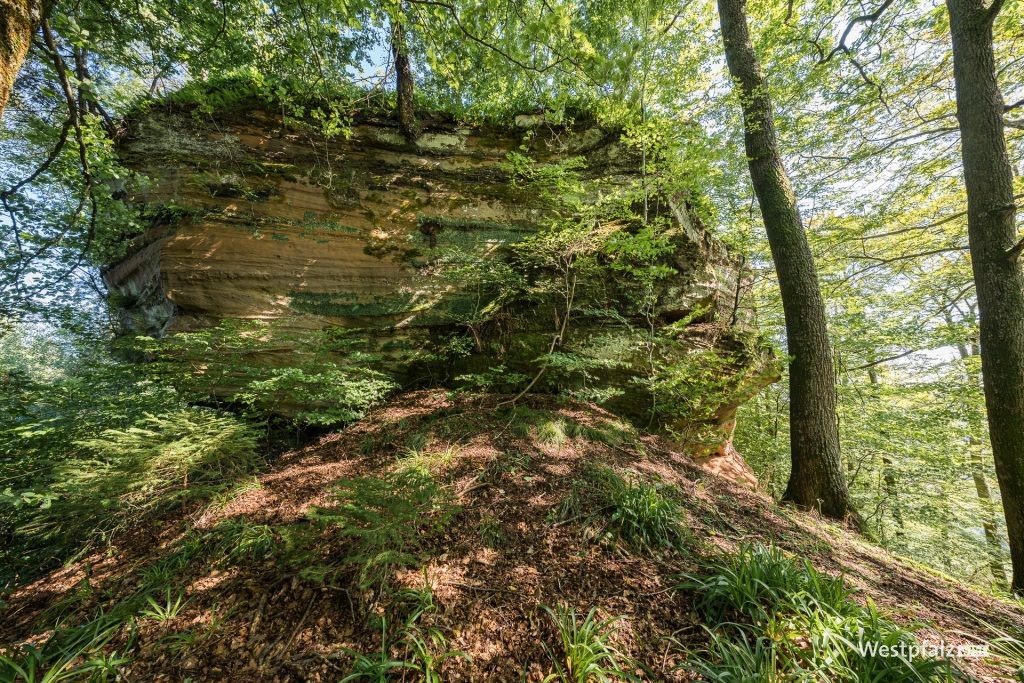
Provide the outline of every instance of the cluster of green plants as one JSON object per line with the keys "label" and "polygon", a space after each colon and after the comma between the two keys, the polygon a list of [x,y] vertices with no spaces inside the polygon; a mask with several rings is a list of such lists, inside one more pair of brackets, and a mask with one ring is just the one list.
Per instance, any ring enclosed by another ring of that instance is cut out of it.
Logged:
{"label": "cluster of green plants", "polygon": [[104,430],[93,437],[75,442],[85,457],[57,460],[49,474],[53,479],[42,499],[17,530],[38,541],[63,545],[87,535],[97,540],[107,539],[119,532],[193,500],[208,500],[238,479],[259,469],[263,459],[258,453],[256,432],[234,417],[203,408],[183,408],[177,411],[145,416],[128,428]]}
{"label": "cluster of green plants", "polygon": [[58,683],[62,681],[88,681],[92,683],[107,683],[119,680],[119,669],[131,661],[127,654],[133,646],[133,637],[130,633],[127,642],[116,650],[111,650],[109,646],[121,635],[126,623],[123,617],[100,613],[88,622],[75,626],[58,626],[41,645],[27,644],[13,647],[0,654],[0,680],[16,683]]}
{"label": "cluster of green plants", "polygon": [[648,483],[632,472],[625,477],[607,466],[593,466],[587,468],[582,478],[574,482],[572,489],[556,510],[556,516],[563,521],[578,521],[595,530],[598,539],[610,534],[626,543],[638,552],[680,549],[690,540],[690,534],[684,525],[685,517],[682,509],[668,486],[658,483]]}
{"label": "cluster of green plants", "polygon": [[323,580],[345,570],[355,570],[356,585],[362,590],[382,592],[390,581],[394,568],[416,566],[419,562],[418,553],[428,538],[445,528],[457,511],[447,490],[436,481],[429,472],[418,466],[400,467],[381,477],[367,477],[340,480],[336,485],[336,506],[313,509],[309,516],[345,545],[344,557],[329,566],[307,568],[305,575]]}
{"label": "cluster of green plants", "polygon": [[0,456],[4,478],[0,483],[0,527],[9,540],[0,551],[0,584],[17,584],[99,545],[115,542],[119,533],[185,505],[214,498],[260,469],[264,462],[259,432],[234,415],[208,407],[190,406],[179,391],[100,350],[82,346],[95,340],[46,333],[18,326],[1,339],[3,381],[10,391],[0,392]]}
{"label": "cluster of green plants", "polygon": [[689,576],[679,589],[695,592],[697,610],[711,627],[707,627],[709,641],[706,648],[691,650],[684,666],[707,681],[761,680],[770,681],[953,681],[962,677],[951,661],[929,657],[887,657],[867,648],[884,645],[893,650],[918,644],[914,632],[921,624],[901,625],[882,614],[870,599],[861,604],[841,577],[834,578],[818,572],[809,561],[797,562],[775,546],[746,544],[735,553],[722,553],[704,564],[701,575]]}
{"label": "cluster of green plants", "polygon": [[571,439],[579,438],[605,444],[614,448],[619,448],[627,444],[643,453],[643,445],[637,438],[637,428],[623,419],[608,417],[588,423],[557,414],[551,411],[522,405],[513,405],[502,410],[499,414],[503,420],[508,420],[510,432],[521,439],[535,439],[542,444],[561,446]]}
{"label": "cluster of green plants", "polygon": [[563,605],[552,608],[545,605],[544,609],[558,631],[559,649],[544,644],[554,669],[545,679],[545,683],[611,683],[617,681],[641,681],[635,674],[637,663],[618,649],[614,642],[619,617],[601,618],[593,608],[584,616],[577,615],[576,609]]}
{"label": "cluster of green plants", "polygon": [[[209,401],[211,396],[218,396],[240,408],[246,417],[265,421],[282,417],[296,424],[322,427],[339,425],[357,419],[394,389],[395,383],[388,375],[373,368],[380,355],[365,349],[368,340],[336,328],[294,331],[279,325],[227,319],[213,329],[177,334],[162,338],[138,337],[123,342],[127,348],[151,358],[144,368],[147,373],[194,401]],[[259,359],[269,347],[288,353],[288,363],[282,367]]]}
{"label": "cluster of green plants", "polygon": [[380,646],[374,652],[365,653],[346,648],[341,651],[352,658],[349,674],[341,679],[343,683],[351,681],[368,681],[372,683],[383,683],[394,680],[393,676],[397,674],[401,676],[409,672],[425,683],[442,683],[441,668],[449,660],[458,658],[470,660],[469,655],[449,649],[447,637],[442,630],[434,626],[421,623],[420,618],[437,611],[429,584],[419,589],[406,589],[396,592],[392,610],[406,615],[390,623],[386,614],[379,616]]}

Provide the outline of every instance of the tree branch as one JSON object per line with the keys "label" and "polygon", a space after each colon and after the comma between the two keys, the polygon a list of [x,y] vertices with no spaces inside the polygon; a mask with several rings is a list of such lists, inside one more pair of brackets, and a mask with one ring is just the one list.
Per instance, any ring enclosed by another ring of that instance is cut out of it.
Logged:
{"label": "tree branch", "polygon": [[990,22],[994,20],[1000,11],[1003,5],[1004,0],[994,0],[990,6],[986,11],[986,17]]}
{"label": "tree branch", "polygon": [[562,63],[570,60],[564,56],[560,56],[554,61],[543,66],[539,66],[528,64],[519,60],[501,48],[480,38],[466,28],[459,18],[454,5],[438,0],[408,0],[410,4],[440,7],[446,10],[456,25],[460,32],[470,40],[489,50],[493,51],[511,63],[525,70],[543,74],[557,67]]}
{"label": "tree branch", "polygon": [[826,63],[832,59],[835,55],[841,52],[848,53],[849,49],[846,42],[854,27],[859,24],[875,22],[887,8],[893,4],[894,0],[884,0],[880,6],[873,12],[855,17],[847,25],[843,33],[837,46],[826,55],[819,60],[820,65]]}
{"label": "tree branch", "polygon": [[917,349],[912,349],[905,352],[873,361],[848,369],[849,372],[867,369],[878,365],[905,357],[917,352]]}
{"label": "tree branch", "polygon": [[1024,236],[1015,245],[1006,252],[1007,258],[1013,261],[1017,259],[1024,250]]}

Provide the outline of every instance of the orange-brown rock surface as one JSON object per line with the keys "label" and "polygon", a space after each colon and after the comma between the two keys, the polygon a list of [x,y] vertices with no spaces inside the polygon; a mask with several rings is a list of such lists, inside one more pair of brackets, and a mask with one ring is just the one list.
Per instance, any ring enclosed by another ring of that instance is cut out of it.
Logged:
{"label": "orange-brown rock surface", "polygon": [[[542,310],[518,316],[484,341],[464,323],[482,304],[479,295],[438,276],[431,259],[448,248],[463,248],[483,258],[499,258],[506,246],[542,229],[560,210],[558,202],[513,179],[508,153],[516,151],[543,165],[580,157],[579,175],[593,194],[634,181],[640,176],[637,156],[614,133],[593,125],[553,126],[527,117],[506,128],[464,125],[444,120],[428,120],[415,144],[406,143],[391,121],[367,119],[352,124],[350,136],[324,137],[309,127],[260,110],[214,116],[164,108],[138,117],[118,153],[150,180],[133,198],[143,204],[151,227],[134,239],[129,255],[104,272],[127,331],[157,336],[209,328],[225,320],[267,321],[294,332],[342,328],[365,338],[367,351],[385,354],[381,366],[406,387],[453,372],[423,371],[423,362],[449,334],[472,336],[478,369],[511,358],[528,363],[545,352],[552,326]],[[736,260],[691,216],[684,200],[663,199],[656,209],[672,218],[673,252],[667,260],[676,274],[659,285],[656,304],[643,325],[693,321],[679,336],[690,349],[738,348],[735,331],[750,318],[742,303],[743,275]],[[608,337],[609,321],[588,323],[582,315],[570,334],[580,339]],[[287,347],[268,347],[264,355],[277,365],[289,363]],[[639,314],[623,305],[617,315],[626,321]],[[636,408],[636,396],[627,396],[619,403]]]}

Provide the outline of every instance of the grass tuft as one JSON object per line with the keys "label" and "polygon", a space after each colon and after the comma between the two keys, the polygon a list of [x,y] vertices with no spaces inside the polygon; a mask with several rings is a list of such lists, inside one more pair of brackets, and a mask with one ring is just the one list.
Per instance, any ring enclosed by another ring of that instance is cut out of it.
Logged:
{"label": "grass tuft", "polygon": [[563,606],[552,608],[545,606],[545,610],[558,630],[560,642],[560,651],[556,653],[550,646],[545,646],[555,670],[545,678],[544,682],[573,683],[601,683],[615,681],[639,681],[628,669],[634,666],[632,660],[617,649],[613,642],[621,617],[603,619],[599,618],[595,609],[591,609],[582,620],[573,609]]}
{"label": "grass tuft", "polygon": [[683,513],[677,502],[665,494],[665,486],[645,482],[634,476],[628,480],[609,467],[597,466],[588,469],[583,479],[574,483],[572,491],[559,507],[557,514],[563,520],[582,518],[588,523],[601,522],[601,530],[609,530],[636,550],[679,549],[685,545],[689,536],[683,524]]}
{"label": "grass tuft", "polygon": [[928,657],[892,657],[878,655],[877,647],[909,650],[918,643],[914,634],[921,624],[902,626],[882,615],[870,599],[864,606],[857,603],[841,577],[834,578],[820,573],[807,561],[797,562],[773,546],[743,545],[737,553],[721,555],[710,562],[702,576],[689,576],[679,588],[697,592],[696,607],[708,623],[720,624],[709,631],[709,644],[703,649],[690,651],[684,667],[707,681],[873,681],[899,683],[905,681],[948,681],[960,678],[960,672],[947,660]]}

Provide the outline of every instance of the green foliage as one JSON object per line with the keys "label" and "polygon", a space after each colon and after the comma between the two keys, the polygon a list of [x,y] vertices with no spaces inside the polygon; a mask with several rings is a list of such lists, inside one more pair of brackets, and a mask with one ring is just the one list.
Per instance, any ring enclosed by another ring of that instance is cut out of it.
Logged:
{"label": "green foliage", "polygon": [[140,616],[159,622],[165,622],[174,619],[187,604],[183,593],[175,593],[168,587],[165,592],[163,601],[158,600],[152,596],[146,596],[146,602],[149,606],[140,612]]}
{"label": "green foliage", "polygon": [[254,523],[244,519],[226,519],[219,523],[213,532],[216,537],[216,553],[226,562],[237,565],[244,565],[265,560],[275,554],[280,548],[281,543],[274,528],[268,525]]}
{"label": "green foliage", "polygon": [[560,419],[548,419],[541,422],[537,428],[537,439],[540,443],[557,447],[563,446],[568,439],[565,422]]}
{"label": "green foliage", "polygon": [[503,364],[487,368],[483,371],[475,373],[467,373],[456,376],[454,380],[461,390],[472,393],[497,392],[507,391],[524,385],[528,378],[525,374],[511,371]]}
{"label": "green foliage", "polygon": [[156,591],[164,590],[180,581],[183,576],[187,575],[186,571],[206,555],[209,548],[209,540],[205,534],[190,531],[177,540],[168,551],[141,570],[139,574],[139,592],[146,595]]}
{"label": "green foliage", "polygon": [[[162,339],[140,337],[130,342],[128,347],[156,356],[146,369],[163,382],[173,384],[185,395],[201,400],[210,395],[225,394],[243,407],[249,415],[263,419],[282,414],[300,425],[331,426],[350,422],[362,416],[367,408],[377,403],[395,388],[394,381],[370,365],[379,357],[361,350],[365,342],[339,329],[292,331],[258,322],[224,321],[215,329],[178,334]],[[259,363],[257,352],[269,345],[279,345],[290,350],[289,364],[283,368]]]}
{"label": "green foliage", "polygon": [[457,510],[450,502],[448,493],[426,472],[418,468],[403,468],[382,478],[345,479],[336,483],[337,506],[315,509],[310,515],[312,519],[331,530],[341,539],[348,542],[341,566],[356,568],[356,584],[362,589],[381,588],[390,581],[390,571],[395,567],[416,565],[418,559],[416,553],[426,538],[444,528]]}
{"label": "green foliage", "polygon": [[461,450],[458,445],[451,445],[442,450],[428,450],[424,448],[416,448],[410,447],[404,455],[399,458],[399,468],[417,471],[430,476],[435,475],[449,466],[458,458]]}
{"label": "green foliage", "polygon": [[1024,680],[1024,630],[1017,628],[1008,629],[996,627],[990,624],[986,624],[986,631],[993,635],[987,642],[990,654],[996,665],[1002,667],[1006,673],[1016,677],[1017,681]]}
{"label": "green foliage", "polygon": [[[932,381],[905,382],[899,375],[878,369],[878,383],[852,381],[839,387],[840,432],[846,461],[851,468],[850,491],[866,519],[871,535],[886,548],[950,575],[986,588],[1005,589],[992,571],[1002,567],[1000,575],[1005,580],[1009,564],[994,467],[988,450],[979,383],[965,381],[971,365],[956,363],[946,371],[933,373]],[[766,490],[780,496],[789,475],[789,429],[785,384],[769,388],[740,409],[735,445],[748,459]],[[986,484],[991,499],[978,498],[978,481]]]}
{"label": "green foliage", "polygon": [[113,360],[100,351],[88,348],[95,340],[55,335],[46,339],[23,327],[2,338],[0,363],[23,377],[15,391],[2,393],[0,403],[0,461],[6,474],[0,492],[0,523],[13,540],[3,551],[1,583],[23,580],[102,541],[108,541],[120,531],[190,502],[208,499],[230,489],[234,482],[262,466],[255,432],[238,418],[209,409],[188,407],[173,388],[140,375],[136,368]]}
{"label": "green foliage", "polygon": [[705,566],[706,577],[693,577],[679,588],[697,591],[698,597],[697,608],[715,623],[738,617],[754,624],[764,625],[777,606],[805,595],[819,605],[835,611],[843,610],[853,592],[846,588],[842,578],[832,578],[817,572],[807,559],[800,563],[791,559],[777,546],[743,545],[736,554],[723,554]]}
{"label": "green foliage", "polygon": [[441,671],[445,662],[454,658],[470,659],[467,654],[448,649],[448,639],[440,629],[420,623],[421,617],[436,610],[431,590],[426,587],[420,590],[403,590],[397,596],[401,601],[413,603],[413,609],[397,629],[389,629],[387,616],[381,617],[380,623],[381,635],[380,648],[369,654],[357,652],[346,648],[342,650],[353,658],[351,671],[342,681],[358,681],[383,682],[393,680],[391,673],[401,670],[415,671],[418,680],[428,683],[442,683]]}
{"label": "green foliage", "polygon": [[634,666],[632,660],[618,649],[614,643],[614,636],[618,629],[616,625],[620,618],[599,619],[596,609],[591,609],[582,620],[574,609],[563,605],[556,608],[544,607],[558,631],[561,646],[558,652],[549,646],[545,646],[555,670],[545,678],[545,682],[572,683],[609,683],[613,681],[636,681],[640,680],[629,670]]}
{"label": "green foliage", "polygon": [[147,415],[130,428],[107,430],[77,443],[88,457],[67,460],[54,466],[54,480],[47,491],[49,503],[34,509],[18,531],[37,539],[59,544],[105,539],[126,528],[192,500],[208,499],[238,478],[254,471],[260,464],[254,432],[235,418],[206,409],[192,408],[161,415]]}
{"label": "green foliage", "polygon": [[56,628],[42,645],[25,644],[11,649],[5,654],[0,654],[0,679],[7,681],[26,683],[57,683],[61,681],[87,681],[99,683],[113,682],[118,679],[118,670],[131,661],[117,652],[104,653],[104,649],[118,636],[123,624],[121,619],[102,613],[81,626]]}
{"label": "green foliage", "polygon": [[930,657],[886,657],[869,647],[908,648],[918,643],[912,632],[920,625],[902,626],[882,615],[869,599],[864,606],[855,601],[841,578],[832,578],[818,572],[809,562],[798,563],[773,546],[743,545],[737,554],[718,556],[705,565],[705,574],[690,578],[678,588],[697,592],[697,609],[709,622],[721,625],[709,630],[709,645],[705,649],[691,652],[684,667],[710,681],[751,680],[778,681],[951,681],[960,675],[949,661]]}
{"label": "green foliage", "polygon": [[557,514],[562,520],[583,519],[585,524],[601,523],[601,532],[607,529],[638,551],[649,551],[682,548],[690,536],[683,525],[683,512],[664,485],[646,483],[635,474],[625,478],[610,468],[597,466],[588,469],[583,479],[574,482],[572,491],[559,507]]}

